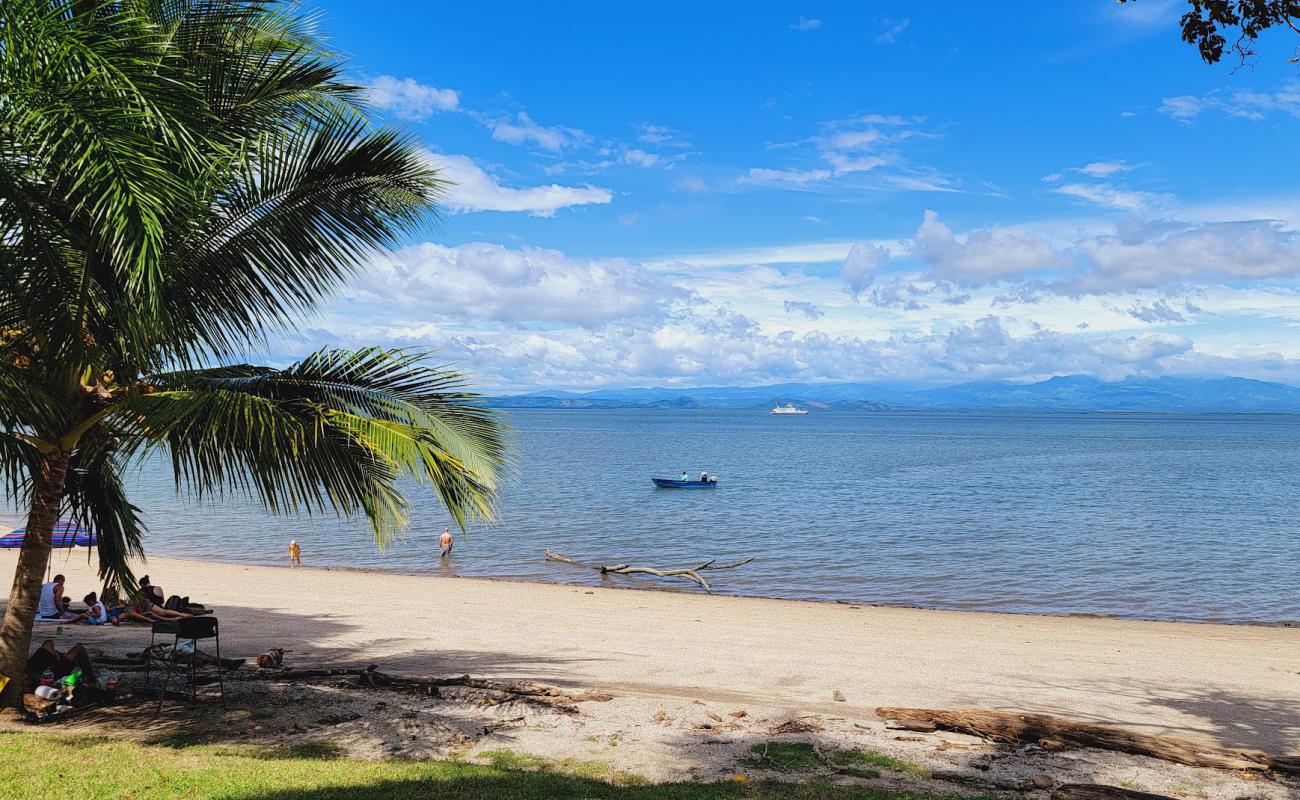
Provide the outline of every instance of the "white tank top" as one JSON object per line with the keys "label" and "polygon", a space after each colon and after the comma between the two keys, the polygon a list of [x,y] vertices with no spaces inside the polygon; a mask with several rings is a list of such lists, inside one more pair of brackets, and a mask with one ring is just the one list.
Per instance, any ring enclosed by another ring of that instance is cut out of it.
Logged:
{"label": "white tank top", "polygon": [[104,623],[108,620],[106,604],[101,601],[93,605],[89,610],[95,620],[99,623]]}
{"label": "white tank top", "polygon": [[53,581],[42,585],[39,600],[37,614],[42,617],[52,617],[60,615],[60,611],[55,604],[54,587],[56,585]]}

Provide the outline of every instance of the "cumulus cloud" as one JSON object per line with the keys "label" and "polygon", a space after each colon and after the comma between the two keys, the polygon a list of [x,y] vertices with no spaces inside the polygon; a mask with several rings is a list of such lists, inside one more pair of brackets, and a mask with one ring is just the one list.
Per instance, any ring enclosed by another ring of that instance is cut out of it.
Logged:
{"label": "cumulus cloud", "polygon": [[789,26],[793,30],[804,32],[819,29],[823,24],[822,20],[815,18],[808,18],[801,16]]}
{"label": "cumulus cloud", "polygon": [[565,186],[557,184],[519,188],[503,186],[472,159],[463,155],[430,155],[430,161],[442,172],[442,176],[455,184],[449,188],[444,203],[450,210],[464,212],[485,211],[525,212],[538,217],[551,217],[560,209],[583,205],[611,203],[612,193],[608,189],[592,186]]}
{"label": "cumulus cloud", "polygon": [[468,335],[430,329],[421,331],[449,357],[477,371],[486,385],[539,386],[754,384],[784,381],[906,379],[951,382],[1002,378],[1045,377],[1057,374],[1090,374],[1112,379],[1134,374],[1158,374],[1176,367],[1185,368],[1197,355],[1190,339],[1170,333],[1145,333],[1126,337],[1038,330],[1015,336],[999,317],[988,316],[941,331],[868,337],[833,335],[820,331],[766,333],[749,318],[723,311],[702,316],[668,320],[649,325],[618,323],[592,330],[539,331],[511,329]]}
{"label": "cumulus cloud", "polygon": [[1025,230],[1011,227],[998,227],[972,231],[960,238],[946,225],[939,220],[937,212],[927,209],[922,223],[915,236],[913,252],[927,263],[933,276],[960,285],[975,285],[1024,276],[1031,273],[1064,266],[1064,259],[1048,241]]}
{"label": "cumulus cloud", "polygon": [[1175,220],[1127,220],[1102,233],[1090,233],[1058,244],[1023,228],[1005,227],[972,230],[959,236],[931,211],[926,212],[909,251],[928,265],[928,277],[966,287],[1035,278],[1032,282],[1007,290],[1004,302],[994,297],[994,305],[1034,302],[1044,291],[1074,295],[1165,288],[1195,283],[1277,279],[1300,275],[1300,233],[1275,220],[1251,220],[1227,222],[1191,222]]}
{"label": "cumulus cloud", "polygon": [[1243,280],[1287,277],[1300,274],[1300,234],[1277,221],[1255,220],[1235,222],[1190,223],[1174,221],[1130,222],[1118,226],[1113,234],[1084,238],[1076,246],[1089,267],[1082,277],[1071,285],[1071,289],[1093,291],[1119,288],[1160,287],[1173,283],[1203,280]]}
{"label": "cumulus cloud", "polygon": [[867,243],[855,243],[841,266],[840,274],[849,292],[857,297],[873,282],[891,258],[888,249]]}
{"label": "cumulus cloud", "polygon": [[451,247],[428,243],[410,247],[377,261],[357,289],[361,296],[390,310],[405,309],[425,315],[446,315],[453,318],[514,323],[562,323],[590,327],[616,320],[660,318],[671,303],[689,300],[692,293],[634,263],[615,259],[572,259],[560,251],[537,248],[512,249],[502,245],[477,242]]}
{"label": "cumulus cloud", "polygon": [[455,90],[439,88],[421,83],[411,78],[401,79],[383,74],[374,80],[367,93],[369,101],[378,108],[393,111],[398,118],[411,121],[422,121],[436,112],[457,110],[459,103],[459,94]]}

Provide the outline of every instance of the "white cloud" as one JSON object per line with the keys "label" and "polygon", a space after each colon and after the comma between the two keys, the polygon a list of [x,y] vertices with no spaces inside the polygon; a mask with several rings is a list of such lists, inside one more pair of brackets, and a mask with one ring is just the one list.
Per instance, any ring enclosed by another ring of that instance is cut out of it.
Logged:
{"label": "white cloud", "polygon": [[1300,275],[1300,233],[1276,221],[1254,220],[1237,222],[1185,223],[1174,221],[1136,222],[1119,225],[1114,234],[1085,238],[1078,243],[1078,249],[1090,268],[1071,288],[1094,291],[1119,288],[1160,287],[1181,282],[1215,280],[1255,280]]}
{"label": "white cloud", "polygon": [[[800,243],[763,247],[747,247],[730,250],[706,251],[658,259],[647,262],[648,266],[661,269],[684,265],[700,267],[722,267],[752,265],[798,264],[842,262],[859,242],[849,241]],[[877,240],[870,244],[888,249],[902,249],[902,243],[896,240]]]}
{"label": "white cloud", "polygon": [[1052,192],[1073,197],[1108,208],[1134,212],[1143,210],[1161,201],[1164,196],[1153,193],[1124,189],[1104,182],[1093,184],[1067,183],[1054,187]]}
{"label": "white cloud", "polygon": [[850,293],[857,297],[873,282],[890,259],[889,249],[867,243],[855,243],[841,266],[840,274]]}
{"label": "white cloud", "polygon": [[806,187],[811,184],[826,180],[834,174],[828,169],[790,170],[780,170],[764,168],[750,168],[746,174],[739,179],[740,183],[759,184],[782,184],[798,187]]}
{"label": "white cloud", "polygon": [[555,152],[590,141],[590,137],[584,132],[578,129],[557,126],[549,127],[539,125],[525,112],[520,111],[514,118],[493,118],[478,114],[480,121],[490,129],[494,140],[521,145],[531,144],[546,150]]}
{"label": "white cloud", "polygon": [[927,210],[915,237],[914,253],[930,265],[931,274],[940,279],[963,285],[974,285],[1024,276],[1031,273],[1063,266],[1065,261],[1049,242],[1022,229],[1007,227],[999,227],[972,231],[959,239],[947,225],[939,221],[937,211]]}
{"label": "white cloud", "polygon": [[448,190],[444,204],[453,211],[489,211],[526,212],[534,216],[551,217],[560,209],[583,205],[610,203],[613,199],[610,190],[592,186],[565,186],[557,184],[519,188],[503,186],[467,155],[429,155],[431,163],[441,171],[443,176],[456,184]]}
{"label": "white cloud", "polygon": [[661,157],[659,154],[649,153],[643,150],[634,148],[624,152],[622,156],[622,160],[627,163],[635,166],[646,167],[651,167],[661,162]]}
{"label": "white cloud", "polygon": [[1094,177],[1099,178],[1107,177],[1119,173],[1134,169],[1123,160],[1119,161],[1105,161],[1093,162],[1077,169],[1078,172]]}
{"label": "white cloud", "polygon": [[619,320],[662,317],[670,303],[689,300],[690,292],[624,259],[573,259],[558,251],[538,248],[513,249],[497,244],[477,242],[450,247],[425,242],[378,260],[355,291],[390,315],[408,310],[423,317],[445,315],[458,320],[482,320],[511,323],[543,322],[564,323],[587,327]]}
{"label": "white cloud", "polygon": [[1198,116],[1205,109],[1206,105],[1200,98],[1188,95],[1163,98],[1160,108],[1160,112],[1179,120],[1189,121]]}
{"label": "white cloud", "polygon": [[648,124],[639,125],[638,140],[644,143],[662,147],[686,148],[690,146],[689,142],[678,132],[666,126]]}
{"label": "white cloud", "polygon": [[797,21],[789,26],[792,30],[801,31],[811,31],[820,28],[823,24],[822,20],[815,18],[808,18],[800,16]]}
{"label": "white cloud", "polygon": [[369,88],[367,95],[370,102],[377,107],[392,111],[399,118],[411,121],[422,121],[436,112],[457,110],[459,103],[459,94],[455,90],[439,88],[421,83],[411,78],[400,79],[389,75],[382,75],[375,79]]}
{"label": "white cloud", "polygon": [[1217,110],[1228,116],[1255,121],[1263,120],[1272,114],[1278,113],[1300,118],[1300,81],[1292,80],[1276,91],[1270,92],[1238,90],[1226,95],[1213,93],[1202,96],[1184,95],[1164,98],[1158,111],[1181,121],[1189,122],[1209,110]]}
{"label": "white cloud", "polygon": [[883,44],[893,44],[909,26],[910,22],[908,18],[904,17],[899,19],[881,18],[879,22],[883,26],[884,30],[875,37],[875,42]]}

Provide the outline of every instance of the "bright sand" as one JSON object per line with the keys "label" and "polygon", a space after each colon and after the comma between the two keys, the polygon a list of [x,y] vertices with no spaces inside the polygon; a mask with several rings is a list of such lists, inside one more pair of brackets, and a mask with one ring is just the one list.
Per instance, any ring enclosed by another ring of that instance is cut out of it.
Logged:
{"label": "bright sand", "polygon": [[[299,666],[325,662],[378,665],[391,672],[519,677],[597,688],[628,696],[754,703],[818,713],[869,717],[877,706],[967,707],[1056,713],[1083,720],[1123,724],[1144,732],[1204,736],[1228,746],[1300,753],[1300,629],[1011,615],[845,605],[369,572],[248,566],[152,558],[144,570],[169,593],[183,593],[216,609],[222,624],[222,655],[250,656],[276,645],[291,651],[285,660]],[[103,630],[80,626],[61,637],[118,652],[140,646],[150,636],[144,627]],[[68,575],[68,594],[75,598],[96,587],[93,568],[79,552],[54,556],[54,569]],[[11,577],[16,554],[0,553],[0,574]],[[37,639],[53,634],[53,626],[38,623]],[[837,689],[847,702],[831,702]]]}

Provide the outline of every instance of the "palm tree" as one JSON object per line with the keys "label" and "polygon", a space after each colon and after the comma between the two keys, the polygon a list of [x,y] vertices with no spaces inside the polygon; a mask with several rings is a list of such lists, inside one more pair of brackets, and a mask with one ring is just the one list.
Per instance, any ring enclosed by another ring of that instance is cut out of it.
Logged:
{"label": "palm tree", "polygon": [[488,516],[505,458],[501,425],[465,391],[461,373],[429,365],[421,352],[372,350],[322,350],[283,370],[239,363],[341,286],[376,249],[389,247],[431,215],[443,184],[412,141],[367,122],[357,89],[340,81],[341,63],[314,37],[310,19],[278,0],[5,0],[0,5],[0,469],[10,501],[27,508],[27,529],[0,635],[0,673],[12,677],[0,704],[17,706],[41,579],[50,555],[53,525],[62,514],[95,531],[104,581],[132,587],[128,560],[141,554],[142,523],[123,486],[124,470],[157,452],[170,457],[178,487],[199,495],[244,492],[275,512],[333,510],[344,515],[366,515],[379,541],[405,524],[408,506],[398,481],[426,480],[462,526],[469,516]]}

